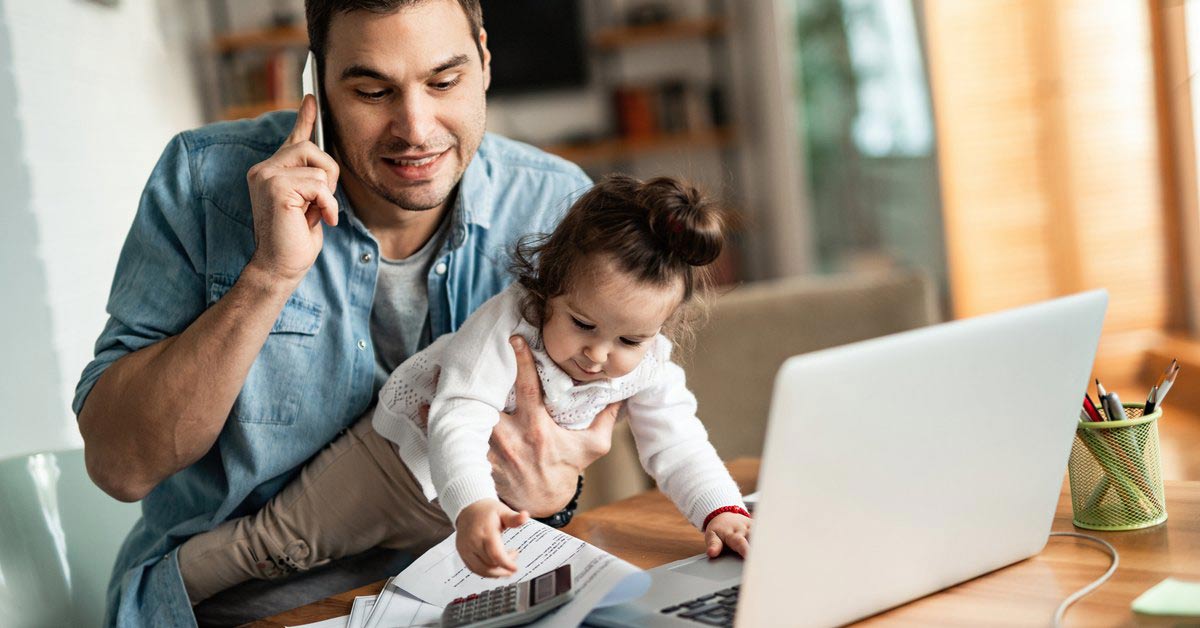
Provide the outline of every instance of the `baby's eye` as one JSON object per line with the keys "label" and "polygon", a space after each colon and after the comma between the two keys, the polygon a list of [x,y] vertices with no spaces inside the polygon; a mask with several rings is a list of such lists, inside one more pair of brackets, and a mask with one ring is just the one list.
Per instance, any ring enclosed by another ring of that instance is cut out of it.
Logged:
{"label": "baby's eye", "polygon": [[595,325],[591,325],[583,322],[576,318],[572,316],[571,318],[574,324],[579,328],[586,331],[590,331],[595,329]]}
{"label": "baby's eye", "polygon": [[639,346],[645,341],[641,340],[637,340],[629,338],[622,337],[620,339],[622,343],[628,346],[635,347]]}

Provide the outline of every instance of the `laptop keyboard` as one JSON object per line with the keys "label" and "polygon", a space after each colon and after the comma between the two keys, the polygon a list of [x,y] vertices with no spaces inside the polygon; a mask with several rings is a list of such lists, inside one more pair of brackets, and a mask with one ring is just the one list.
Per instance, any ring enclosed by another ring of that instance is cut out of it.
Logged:
{"label": "laptop keyboard", "polygon": [[736,609],[740,585],[735,585],[691,600],[663,608],[660,612],[712,626],[732,626]]}

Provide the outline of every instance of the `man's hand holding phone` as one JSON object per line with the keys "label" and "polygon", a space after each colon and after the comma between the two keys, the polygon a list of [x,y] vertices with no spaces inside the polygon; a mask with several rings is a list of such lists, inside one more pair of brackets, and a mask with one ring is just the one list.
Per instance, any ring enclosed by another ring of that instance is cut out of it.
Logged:
{"label": "man's hand holding phone", "polygon": [[330,226],[337,226],[338,205],[334,194],[340,169],[333,158],[323,151],[311,140],[318,114],[316,99],[311,95],[306,95],[300,107],[294,128],[278,151],[268,159],[251,167],[247,175],[252,206],[256,250],[250,262],[278,280],[298,284],[315,260],[323,245],[323,221]]}

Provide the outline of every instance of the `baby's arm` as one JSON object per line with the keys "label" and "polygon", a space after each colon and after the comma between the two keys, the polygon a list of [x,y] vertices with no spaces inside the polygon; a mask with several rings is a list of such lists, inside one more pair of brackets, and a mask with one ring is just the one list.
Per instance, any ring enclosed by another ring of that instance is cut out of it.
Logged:
{"label": "baby's arm", "polygon": [[456,522],[459,514],[466,506],[483,499],[497,499],[488,453],[490,436],[515,380],[516,364],[509,339],[520,321],[516,305],[517,293],[510,289],[488,301],[469,317],[444,348],[436,393],[429,409],[428,424],[431,476],[442,507],[452,522]]}
{"label": "baby's arm", "polygon": [[521,525],[528,519],[528,513],[514,511],[499,501],[488,456],[489,440],[515,379],[516,363],[509,340],[519,323],[514,290],[508,290],[489,301],[472,315],[448,342],[443,352],[437,390],[429,410],[428,428],[430,473],[441,506],[458,532],[456,546],[465,563],[474,572],[487,578],[511,575],[516,572],[515,552],[504,552],[501,533],[506,528]]}
{"label": "baby's arm", "polygon": [[630,427],[636,442],[640,461],[645,469],[693,525],[706,533],[710,556],[719,553],[722,541],[741,554],[744,550],[749,528],[749,518],[739,489],[708,439],[706,430],[696,415],[696,399],[686,386],[686,379],[682,368],[664,357],[661,376],[655,384],[637,393],[627,401]]}

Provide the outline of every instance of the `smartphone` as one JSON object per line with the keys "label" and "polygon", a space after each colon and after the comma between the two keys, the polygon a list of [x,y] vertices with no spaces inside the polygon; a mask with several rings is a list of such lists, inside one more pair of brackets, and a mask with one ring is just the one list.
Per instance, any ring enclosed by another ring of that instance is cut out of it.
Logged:
{"label": "smartphone", "polygon": [[324,140],[323,123],[323,110],[317,62],[314,53],[309,50],[302,74],[302,95],[313,94],[316,101],[316,119],[312,139],[319,149],[327,152]]}

